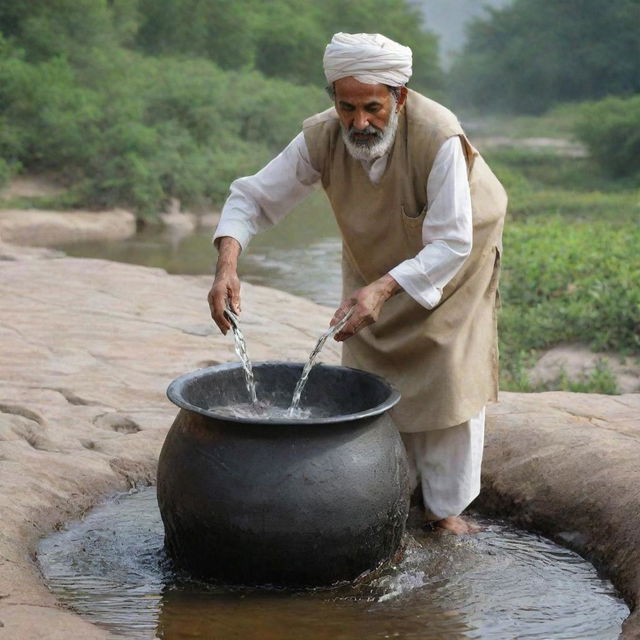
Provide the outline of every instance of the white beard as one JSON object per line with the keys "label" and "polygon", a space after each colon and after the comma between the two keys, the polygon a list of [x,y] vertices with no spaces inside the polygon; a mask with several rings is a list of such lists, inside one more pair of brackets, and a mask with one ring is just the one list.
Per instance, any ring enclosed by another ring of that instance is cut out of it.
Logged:
{"label": "white beard", "polygon": [[387,124],[383,130],[378,129],[370,125],[363,131],[358,132],[375,133],[376,137],[372,140],[365,143],[358,143],[351,139],[350,134],[356,130],[352,127],[348,130],[341,124],[342,139],[350,155],[357,160],[370,162],[386,154],[390,149],[393,143],[398,124],[399,116],[395,101]]}

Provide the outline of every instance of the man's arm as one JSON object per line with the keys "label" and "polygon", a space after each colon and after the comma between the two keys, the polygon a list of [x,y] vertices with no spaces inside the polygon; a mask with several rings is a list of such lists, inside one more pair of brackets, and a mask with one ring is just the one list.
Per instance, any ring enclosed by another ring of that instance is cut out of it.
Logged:
{"label": "man's arm", "polygon": [[255,234],[274,225],[288,213],[293,207],[310,194],[320,175],[311,165],[302,132],[275,158],[255,175],[238,179],[231,185],[230,194],[222,210],[221,219],[214,236],[213,241],[219,252],[214,282],[208,295],[208,300],[212,317],[224,335],[232,327],[223,312],[227,298],[234,313],[240,313],[240,283],[237,273],[238,256]]}
{"label": "man's arm", "polygon": [[423,225],[422,236],[424,247],[415,257],[401,263],[380,279],[354,292],[339,307],[330,324],[335,324],[354,306],[354,312],[350,320],[334,339],[343,341],[377,320],[383,305],[390,297],[404,290],[420,304],[430,310],[439,303],[443,289],[459,270],[470,253],[472,245],[472,212],[466,162],[459,137],[452,137],[444,143],[438,153],[427,181],[427,198],[429,206]]}
{"label": "man's arm", "polygon": [[460,138],[455,136],[446,140],[438,152],[427,180],[427,195],[428,209],[423,223],[422,232],[423,249],[413,258],[404,261],[391,270],[390,274],[415,301],[428,309],[432,309],[440,302],[444,288],[458,272],[471,252],[473,235],[472,208],[466,161]]}
{"label": "man's arm", "polygon": [[227,332],[231,328],[231,324],[224,313],[227,300],[234,314],[240,314],[240,281],[237,274],[237,263],[241,250],[241,245],[234,237],[224,236],[218,240],[218,257],[214,282],[208,294],[208,300],[212,318],[225,336]]}

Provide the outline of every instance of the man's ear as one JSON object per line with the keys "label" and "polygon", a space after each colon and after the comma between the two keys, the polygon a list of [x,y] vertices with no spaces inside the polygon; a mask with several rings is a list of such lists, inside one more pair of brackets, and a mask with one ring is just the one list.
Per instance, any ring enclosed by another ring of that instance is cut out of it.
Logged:
{"label": "man's ear", "polygon": [[401,86],[400,89],[400,93],[399,97],[397,101],[397,111],[399,112],[403,107],[406,101],[406,100],[408,93],[406,86]]}

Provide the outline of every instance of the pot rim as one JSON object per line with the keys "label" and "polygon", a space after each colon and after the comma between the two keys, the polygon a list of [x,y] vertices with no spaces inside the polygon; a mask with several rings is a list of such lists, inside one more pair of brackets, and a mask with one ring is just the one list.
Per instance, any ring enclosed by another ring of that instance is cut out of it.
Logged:
{"label": "pot rim", "polygon": [[[179,407],[217,420],[247,424],[281,425],[302,425],[335,424],[355,421],[380,415],[393,407],[401,398],[400,392],[381,376],[357,368],[319,363],[312,368],[325,368],[350,370],[374,379],[388,388],[389,394],[386,400],[379,404],[366,410],[354,413],[335,416],[312,418],[282,418],[240,417],[230,416],[214,412],[192,404],[184,399],[183,390],[188,383],[213,371],[235,370],[242,367],[241,362],[219,364],[195,370],[182,375],[172,381],[167,388],[166,394],[169,400]],[[294,365],[304,367],[304,363],[292,361],[257,361],[252,363],[253,369],[262,365]]]}

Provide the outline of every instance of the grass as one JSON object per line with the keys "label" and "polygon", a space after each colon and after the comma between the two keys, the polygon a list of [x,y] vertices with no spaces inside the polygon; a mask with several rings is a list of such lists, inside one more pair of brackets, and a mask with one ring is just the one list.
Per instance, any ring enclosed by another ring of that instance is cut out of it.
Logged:
{"label": "grass", "polygon": [[503,304],[500,315],[501,387],[508,390],[533,391],[552,389],[608,393],[616,393],[615,375],[602,363],[585,378],[571,381],[565,373],[550,385],[533,385],[527,373],[545,350],[561,342],[585,343],[595,350],[628,355],[640,353],[640,191],[628,182],[608,180],[602,176],[587,158],[577,158],[511,148],[486,153],[489,162],[508,190],[510,198],[509,212],[504,234],[504,253],[501,289]]}
{"label": "grass", "polygon": [[540,116],[531,116],[477,115],[472,113],[468,114],[462,113],[461,118],[463,123],[470,122],[465,128],[473,135],[479,133],[483,136],[497,136],[517,139],[532,138],[560,138],[574,140],[573,133],[578,105],[572,104],[560,105]]}

